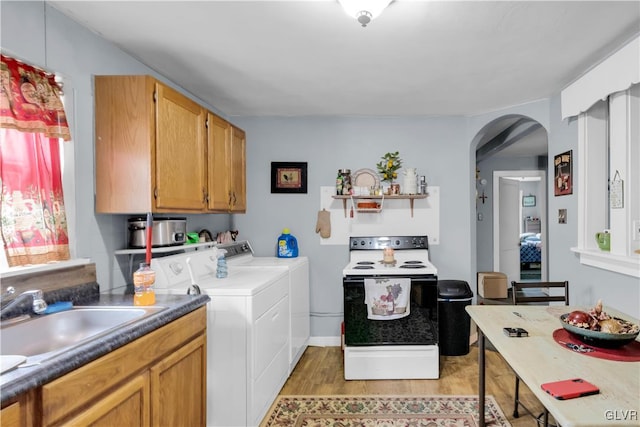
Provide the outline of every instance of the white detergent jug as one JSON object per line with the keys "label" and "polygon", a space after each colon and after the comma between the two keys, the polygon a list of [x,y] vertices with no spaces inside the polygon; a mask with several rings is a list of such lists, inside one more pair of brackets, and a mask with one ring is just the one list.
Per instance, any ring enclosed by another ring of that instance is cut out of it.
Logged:
{"label": "white detergent jug", "polygon": [[404,194],[417,194],[418,185],[417,184],[417,175],[416,168],[405,168],[404,173],[402,192]]}

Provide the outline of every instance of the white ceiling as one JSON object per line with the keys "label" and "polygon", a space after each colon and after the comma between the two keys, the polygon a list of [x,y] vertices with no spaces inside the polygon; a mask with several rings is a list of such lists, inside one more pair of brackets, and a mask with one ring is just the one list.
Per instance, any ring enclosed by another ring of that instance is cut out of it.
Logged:
{"label": "white ceiling", "polygon": [[396,0],[365,29],[344,13],[337,0],[257,1],[47,1],[51,5],[118,46],[172,81],[228,116],[266,115],[273,116],[413,116],[474,115],[545,98],[557,93],[612,49],[618,47],[640,31],[640,1],[434,1]]}

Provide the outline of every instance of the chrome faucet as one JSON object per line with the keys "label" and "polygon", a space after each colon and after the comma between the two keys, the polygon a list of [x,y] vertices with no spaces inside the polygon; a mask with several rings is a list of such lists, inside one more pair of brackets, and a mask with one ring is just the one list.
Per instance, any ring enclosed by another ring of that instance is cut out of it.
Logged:
{"label": "chrome faucet", "polygon": [[[3,307],[0,310],[0,316],[15,306],[25,298],[30,296],[32,299],[32,309],[34,313],[39,314],[43,313],[47,308],[47,304],[43,297],[43,292],[40,290],[29,290],[22,293],[9,302]],[[2,299],[9,295],[15,294],[15,288],[9,287],[3,295],[2,293]]]}
{"label": "chrome faucet", "polygon": [[0,297],[0,303],[7,297],[15,293],[15,288],[11,286],[9,286],[8,288],[7,286],[5,293],[3,293]]}

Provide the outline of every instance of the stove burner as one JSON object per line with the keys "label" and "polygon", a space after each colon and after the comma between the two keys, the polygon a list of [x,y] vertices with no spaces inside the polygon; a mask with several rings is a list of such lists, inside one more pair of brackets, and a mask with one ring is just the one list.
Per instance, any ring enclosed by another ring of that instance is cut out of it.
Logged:
{"label": "stove burner", "polygon": [[374,269],[374,267],[370,265],[357,265],[352,268],[356,269]]}
{"label": "stove burner", "polygon": [[375,264],[374,262],[370,261],[362,261],[355,263],[358,265],[371,265]]}
{"label": "stove burner", "polygon": [[408,260],[410,261],[405,261],[405,264],[423,264],[423,261],[415,260]]}
{"label": "stove burner", "polygon": [[426,268],[426,266],[422,264],[414,264],[406,263],[402,265],[398,268],[416,269],[419,269]]}

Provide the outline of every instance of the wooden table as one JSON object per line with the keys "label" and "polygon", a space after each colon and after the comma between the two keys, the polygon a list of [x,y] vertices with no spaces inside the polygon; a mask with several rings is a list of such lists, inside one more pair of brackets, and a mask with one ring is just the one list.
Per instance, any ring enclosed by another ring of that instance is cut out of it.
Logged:
{"label": "wooden table", "polygon": [[[552,332],[561,327],[559,315],[585,307],[549,306],[532,306],[472,305],[465,308],[478,327],[479,365],[479,402],[485,402],[485,336],[515,372],[553,416],[564,427],[640,426],[640,362],[625,362],[600,359],[568,350],[554,341]],[[566,400],[556,400],[541,389],[542,383],[579,377],[598,386],[601,394]],[[529,331],[529,337],[519,338],[507,337],[503,332],[503,327],[520,327]],[[638,324],[638,320],[605,306],[604,311],[612,315]],[[479,404],[480,427],[485,425],[484,405]]]}

